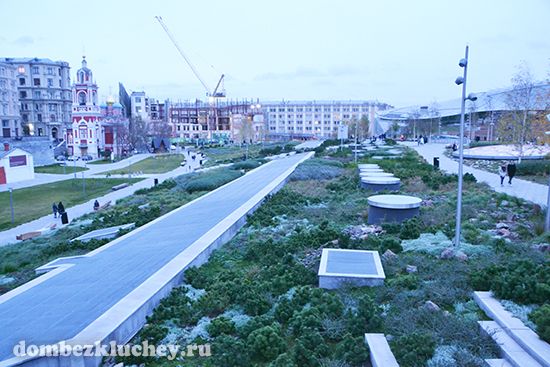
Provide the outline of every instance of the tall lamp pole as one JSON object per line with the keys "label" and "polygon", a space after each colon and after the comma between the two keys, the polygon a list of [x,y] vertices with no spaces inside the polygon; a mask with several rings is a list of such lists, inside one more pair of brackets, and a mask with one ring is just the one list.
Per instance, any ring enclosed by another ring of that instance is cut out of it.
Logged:
{"label": "tall lamp pole", "polygon": [[467,45],[465,51],[465,57],[459,61],[459,66],[464,69],[462,77],[458,77],[454,82],[458,85],[462,85],[461,110],[459,145],[459,157],[458,180],[458,185],[457,206],[456,217],[455,234],[454,245],[459,247],[460,243],[461,223],[463,175],[463,156],[464,134],[465,108],[465,104],[466,100],[474,101],[478,99],[472,93],[466,97],[466,83],[467,77],[468,55],[469,47]]}
{"label": "tall lamp pole", "polygon": [[[546,211],[545,226],[545,230],[546,232],[550,231],[550,175],[549,178],[548,187],[547,204]],[[550,131],[546,131],[545,133],[546,135],[550,135]],[[547,118],[549,122],[550,120],[550,115],[547,115]]]}
{"label": "tall lamp pole", "polygon": [[14,216],[13,199],[13,188],[9,188],[10,196],[10,201],[11,219],[11,223],[14,223]]}

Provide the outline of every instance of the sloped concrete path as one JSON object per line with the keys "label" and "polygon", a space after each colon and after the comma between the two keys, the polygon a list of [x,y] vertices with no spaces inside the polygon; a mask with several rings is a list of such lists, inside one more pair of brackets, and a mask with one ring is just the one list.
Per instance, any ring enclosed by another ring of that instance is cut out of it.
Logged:
{"label": "sloped concrete path", "polygon": [[[168,292],[165,279],[175,279],[180,271],[194,259],[205,254],[203,248],[208,248],[209,244],[222,238],[229,240],[228,232],[238,222],[242,222],[249,211],[259,204],[266,195],[280,187],[298,164],[312,155],[307,153],[275,160],[212,192],[151,222],[83,257],[68,260],[68,264],[50,272],[0,297],[0,366],[14,364],[12,349],[22,339],[28,344],[51,344],[73,338],[90,343],[115,333],[110,329],[128,320],[134,309],[137,310],[144,299]],[[165,277],[167,270],[173,271],[176,275]]]}

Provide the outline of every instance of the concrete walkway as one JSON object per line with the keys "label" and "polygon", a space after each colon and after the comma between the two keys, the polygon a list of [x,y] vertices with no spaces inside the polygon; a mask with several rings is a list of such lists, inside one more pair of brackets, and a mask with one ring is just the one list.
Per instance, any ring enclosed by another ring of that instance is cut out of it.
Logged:
{"label": "concrete walkway", "polygon": [[[115,341],[124,343],[141,328],[147,315],[163,296],[167,295],[172,287],[180,283],[183,269],[189,266],[206,261],[212,248],[229,240],[245,221],[247,214],[260,204],[263,199],[282,185],[298,164],[313,154],[307,153],[271,161],[241,177],[121,237],[83,257],[70,259],[67,264],[1,296],[0,301],[0,366],[11,366],[28,360],[13,358],[13,347],[21,340],[34,345],[53,344],[66,339],[70,343],[87,343]],[[59,365],[60,360],[42,360],[32,360],[33,365]],[[71,358],[64,365],[84,365],[84,361]],[[98,365],[99,360],[85,365]]]}
{"label": "concrete walkway", "polygon": [[[53,174],[35,173],[35,179],[22,181],[9,184],[4,184],[0,185],[0,192],[7,191],[11,188],[15,190],[18,189],[71,179],[75,177],[73,162],[67,162],[66,170],[67,174]],[[89,178],[89,177],[94,178],[94,174],[127,167],[132,164],[136,163],[153,155],[148,153],[143,154],[138,154],[120,161],[114,163],[104,164],[85,164],[88,169],[87,171],[76,172],[76,177],[80,178],[84,177]],[[84,167],[84,162],[78,160],[75,165],[78,167]]]}
{"label": "concrete walkway", "polygon": [[[110,192],[98,198],[92,199],[84,203],[66,209],[70,221],[71,221],[85,214],[93,212],[93,203],[97,199],[102,205],[110,200],[112,206],[118,200],[131,195],[136,191],[140,189],[153,187],[155,177],[160,183],[170,178],[193,172],[200,168],[198,159],[195,161],[189,161],[189,164],[163,174],[145,175],[132,175],[133,178],[137,177],[145,179],[126,188],[116,191]],[[60,218],[54,219],[52,214],[50,214],[29,222],[20,225],[11,229],[0,232],[0,247],[17,242],[16,236],[20,234],[39,230],[55,223],[59,229],[62,226]],[[129,175],[118,175],[110,177],[120,177],[125,178]],[[93,176],[100,179],[103,176]]]}
{"label": "concrete walkway", "polygon": [[[548,186],[539,184],[524,180],[514,178],[511,186],[506,183],[501,188],[500,183],[500,178],[498,174],[489,172],[464,165],[464,173],[470,173],[474,175],[478,182],[483,182],[489,185],[494,191],[504,193],[513,196],[518,197],[545,207],[547,202]],[[443,153],[445,149],[445,144],[430,143],[419,146],[415,143],[406,142],[401,144],[408,146],[416,150],[428,163],[433,164],[433,157],[439,157],[440,163],[440,169],[449,173],[458,173],[458,162],[447,157]]]}

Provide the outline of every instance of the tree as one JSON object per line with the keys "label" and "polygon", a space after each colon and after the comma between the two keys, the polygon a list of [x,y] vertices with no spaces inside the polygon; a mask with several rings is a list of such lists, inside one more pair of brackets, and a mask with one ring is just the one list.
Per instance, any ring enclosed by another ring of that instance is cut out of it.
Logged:
{"label": "tree", "polygon": [[357,142],[360,142],[367,138],[369,133],[369,123],[370,125],[369,119],[367,115],[364,115],[358,120],[354,117],[347,122],[348,128],[348,135],[351,135],[357,138]]}
{"label": "tree", "polygon": [[172,126],[166,122],[162,121],[154,121],[156,122],[151,122],[149,125],[149,135],[154,136],[152,137],[169,138],[172,136]]}
{"label": "tree", "polygon": [[516,145],[519,155],[519,163],[524,153],[524,145],[530,141],[536,140],[536,126],[540,125],[542,105],[541,96],[537,94],[533,77],[527,65],[523,63],[518,66],[518,72],[511,78],[512,85],[512,89],[507,93],[505,101],[508,111],[500,121],[499,129],[502,134],[502,138]]}
{"label": "tree", "polygon": [[[148,127],[148,123],[144,120],[139,116],[132,117],[129,124],[128,133],[129,144],[131,149],[143,150],[147,150],[147,134],[149,129]],[[166,148],[169,149],[169,147]]]}
{"label": "tree", "polygon": [[433,128],[433,123],[437,121],[438,130],[438,134],[440,137],[441,133],[441,119],[440,106],[438,102],[437,101],[433,101],[430,106],[429,109],[430,114],[431,118],[430,127],[430,135],[432,134]]}

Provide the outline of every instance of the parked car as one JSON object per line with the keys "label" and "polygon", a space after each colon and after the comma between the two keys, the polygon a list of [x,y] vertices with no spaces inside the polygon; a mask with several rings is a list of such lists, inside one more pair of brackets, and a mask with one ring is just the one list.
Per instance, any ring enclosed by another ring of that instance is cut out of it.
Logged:
{"label": "parked car", "polygon": [[67,159],[69,161],[77,161],[81,158],[78,156],[74,156],[75,155],[71,156],[68,156]]}
{"label": "parked car", "polygon": [[63,155],[58,155],[56,158],[57,161],[65,161],[68,159]]}
{"label": "parked car", "polygon": [[84,155],[83,157],[82,155],[82,160],[85,161],[89,161],[93,160],[93,157],[90,155]]}

